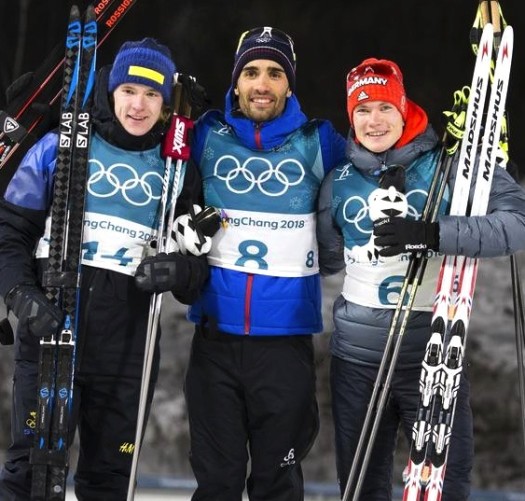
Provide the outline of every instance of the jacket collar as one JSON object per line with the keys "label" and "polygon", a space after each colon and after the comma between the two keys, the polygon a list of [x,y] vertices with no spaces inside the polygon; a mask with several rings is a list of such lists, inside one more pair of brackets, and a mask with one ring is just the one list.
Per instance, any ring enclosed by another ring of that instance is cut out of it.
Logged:
{"label": "jacket collar", "polygon": [[387,167],[393,165],[402,165],[408,168],[411,163],[424,153],[431,150],[439,143],[439,139],[436,133],[430,124],[427,124],[425,129],[421,131],[407,143],[400,147],[396,146],[391,148],[385,152],[378,154],[372,152],[355,141],[353,128],[349,132],[346,151],[346,155],[348,159],[354,166],[365,174],[378,174]]}
{"label": "jacket collar", "polygon": [[307,120],[306,115],[302,112],[298,101],[294,93],[287,99],[285,109],[281,115],[267,122],[257,124],[243,115],[238,108],[237,100],[231,87],[226,94],[225,111],[226,122],[232,127],[236,135],[245,146],[252,149],[267,150],[281,146],[293,132],[303,125]]}

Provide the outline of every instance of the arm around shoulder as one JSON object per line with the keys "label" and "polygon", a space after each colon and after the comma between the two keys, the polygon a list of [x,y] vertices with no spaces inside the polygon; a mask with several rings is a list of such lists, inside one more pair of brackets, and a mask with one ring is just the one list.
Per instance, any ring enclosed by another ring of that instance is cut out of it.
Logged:
{"label": "arm around shoulder", "polygon": [[346,147],[346,139],[338,132],[337,132],[332,123],[326,120],[319,120],[319,129],[323,161],[325,168],[325,172],[329,172],[334,167],[346,161],[345,153]]}
{"label": "arm around shoulder", "polygon": [[344,268],[344,240],[341,231],[337,226],[332,215],[332,193],[333,171],[325,177],[321,187],[318,203],[317,224],[316,229],[319,253],[319,261],[320,271],[322,275],[329,275],[337,273]]}

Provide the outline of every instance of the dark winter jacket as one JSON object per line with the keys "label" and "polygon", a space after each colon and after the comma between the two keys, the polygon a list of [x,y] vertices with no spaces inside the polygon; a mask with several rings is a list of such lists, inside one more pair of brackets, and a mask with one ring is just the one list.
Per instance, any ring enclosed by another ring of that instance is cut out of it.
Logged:
{"label": "dark winter jacket", "polygon": [[[37,142],[25,156],[10,182],[0,203],[0,294],[4,297],[14,287],[21,284],[39,285],[41,281],[40,272],[46,268],[45,254],[37,260],[36,249],[40,239],[39,249],[45,248],[44,230],[52,201],[58,142],[57,132],[50,132]],[[141,159],[141,155],[145,155],[143,162],[156,160],[155,168],[164,169],[159,144],[162,140],[164,127],[158,123],[147,136],[138,137],[129,135],[118,122],[112,112],[107,89],[108,68],[103,68],[98,74],[93,113],[93,134],[99,147],[121,152],[121,159],[126,160],[126,151],[137,164]],[[148,313],[149,295],[140,292],[135,286],[133,272],[121,273],[113,270],[82,266],[87,278],[82,281],[83,287],[80,293],[83,304],[89,304],[88,298],[94,282],[108,284],[114,300],[140,308],[143,304],[146,320]],[[201,203],[201,181],[196,169],[188,168],[183,177],[183,184],[176,208],[178,214],[187,212],[190,203]],[[201,285],[190,279],[174,292],[179,300],[186,303],[193,301]],[[188,268],[197,267],[202,273],[197,274],[205,279],[207,275],[207,259],[188,256]],[[143,353],[145,330],[135,343],[137,352]],[[130,346],[130,340],[123,331],[119,342],[122,349]],[[97,250],[84,241],[84,264],[88,254]],[[151,175],[148,179],[152,189],[161,190],[161,182],[154,187]],[[105,198],[112,207],[121,203],[110,198]],[[34,349],[31,354],[21,354],[19,349],[19,356],[34,357]],[[90,148],[90,163],[99,161],[92,158]],[[121,184],[127,179],[118,179]],[[101,274],[107,277],[102,280]]]}
{"label": "dark winter jacket", "polygon": [[[406,218],[418,217],[427,192],[429,179],[421,175],[427,169],[434,170],[439,149],[438,138],[430,127],[400,148],[394,148],[380,155],[370,152],[356,142],[350,132],[347,148],[348,163],[332,171],[324,181],[320,195],[318,219],[318,233],[321,273],[331,274],[346,268],[345,283],[342,296],[334,304],[334,331],[331,342],[332,353],[341,358],[368,365],[378,365],[382,357],[400,287],[403,282],[408,261],[407,256],[379,259],[374,253],[371,210],[378,183],[380,167],[399,164],[406,168],[408,211]],[[483,257],[506,255],[525,248],[525,192],[504,169],[497,167],[494,175],[487,215],[476,217],[454,216],[442,214],[438,217],[440,232],[439,254],[431,253],[420,289],[416,297],[416,306],[412,312],[399,357],[399,367],[420,366],[426,344],[430,335],[430,319],[438,273],[443,254]],[[448,185],[453,186],[454,175]]]}

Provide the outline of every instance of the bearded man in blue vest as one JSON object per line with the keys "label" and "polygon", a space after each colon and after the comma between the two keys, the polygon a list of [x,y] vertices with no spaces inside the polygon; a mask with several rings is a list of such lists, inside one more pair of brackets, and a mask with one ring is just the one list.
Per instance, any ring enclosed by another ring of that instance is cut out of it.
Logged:
{"label": "bearded man in blue vest", "polygon": [[296,62],[293,40],[285,33],[272,27],[260,27],[242,33],[235,56],[231,87],[226,94],[225,112],[210,110],[196,124],[192,155],[203,177],[205,203],[221,209],[223,225],[214,238],[209,256],[210,276],[199,299],[190,307],[189,316],[196,326],[185,386],[191,437],[191,463],[198,485],[192,501],[241,501],[245,485],[250,501],[299,501],[305,499],[301,463],[310,449],[318,432],[319,421],[315,390],[316,380],[312,334],[322,331],[321,295],[315,227],[318,190],[326,173],[344,159],[345,141],[326,120],[308,120],[301,109],[295,93]]}

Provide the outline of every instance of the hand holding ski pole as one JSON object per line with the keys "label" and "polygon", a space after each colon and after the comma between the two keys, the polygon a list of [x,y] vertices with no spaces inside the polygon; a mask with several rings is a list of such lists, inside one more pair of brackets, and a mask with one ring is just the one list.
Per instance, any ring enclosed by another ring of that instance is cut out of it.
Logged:
{"label": "hand holding ski pole", "polygon": [[386,257],[394,256],[401,253],[412,252],[425,252],[428,250],[439,250],[439,223],[419,220],[408,220],[404,218],[396,217],[392,218],[383,218],[374,222],[374,226],[375,244],[382,247],[379,251],[379,255]]}

